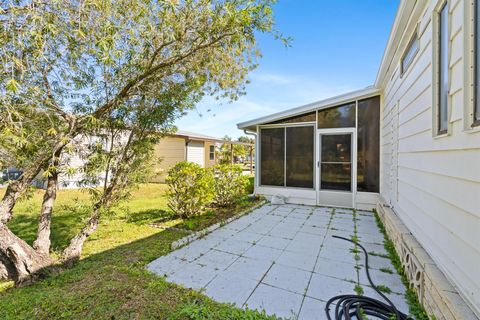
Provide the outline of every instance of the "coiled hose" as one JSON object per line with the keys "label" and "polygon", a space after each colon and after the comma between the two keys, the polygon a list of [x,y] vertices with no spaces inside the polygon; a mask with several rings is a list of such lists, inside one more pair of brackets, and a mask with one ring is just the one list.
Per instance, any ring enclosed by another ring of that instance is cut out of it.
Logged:
{"label": "coiled hose", "polygon": [[365,267],[368,280],[371,286],[387,303],[385,303],[376,299],[369,297],[357,295],[339,295],[329,299],[326,305],[325,310],[328,320],[332,320],[330,313],[330,306],[334,303],[336,304],[334,312],[334,320],[339,320],[362,319],[366,316],[371,316],[379,319],[392,320],[390,319],[405,320],[413,319],[407,315],[399,311],[395,306],[373,283],[370,276],[368,264],[368,254],[365,248],[356,241],[346,238],[334,235],[333,237],[354,243],[362,249],[365,255]]}

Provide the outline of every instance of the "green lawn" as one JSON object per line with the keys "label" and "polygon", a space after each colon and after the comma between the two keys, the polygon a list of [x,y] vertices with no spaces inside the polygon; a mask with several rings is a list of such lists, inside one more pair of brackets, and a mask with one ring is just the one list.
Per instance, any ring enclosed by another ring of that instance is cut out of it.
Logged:
{"label": "green lawn", "polygon": [[[201,294],[169,283],[145,270],[145,265],[156,258],[169,252],[171,243],[187,234],[187,231],[156,228],[151,226],[151,222],[180,228],[197,230],[233,214],[256,203],[245,199],[235,209],[225,210],[211,210],[201,216],[184,221],[171,218],[164,195],[165,185],[149,184],[140,187],[129,202],[117,209],[113,215],[105,218],[96,232],[86,242],[81,261],[74,266],[25,288],[12,288],[0,283],[0,319],[216,319],[269,319],[265,315],[252,311],[245,311],[214,302]],[[67,245],[69,240],[81,227],[89,213],[88,196],[77,190],[61,190],[58,194],[52,225],[52,249],[61,250]],[[12,230],[30,243],[34,240],[36,229],[36,221],[42,197],[42,191],[36,191],[32,198],[23,201],[14,209],[15,217],[9,224]]]}

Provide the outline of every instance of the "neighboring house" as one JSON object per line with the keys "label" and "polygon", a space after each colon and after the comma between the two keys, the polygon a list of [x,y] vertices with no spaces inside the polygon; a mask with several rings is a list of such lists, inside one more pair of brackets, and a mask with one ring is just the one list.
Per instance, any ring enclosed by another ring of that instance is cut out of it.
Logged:
{"label": "neighboring house", "polygon": [[153,182],[164,182],[168,170],[177,163],[183,161],[187,161],[199,164],[202,167],[210,167],[216,164],[216,149],[225,142],[221,139],[201,134],[180,130],[179,129],[176,133],[165,137],[155,146],[155,154],[159,161],[155,168],[157,175],[153,180]]}
{"label": "neighboring house", "polygon": [[[224,141],[218,138],[190,132],[179,130],[174,134],[168,135],[161,139],[159,143],[155,146],[155,155],[158,159],[154,169],[155,174],[151,181],[154,182],[164,182],[167,170],[177,163],[184,160],[196,163],[203,167],[208,167],[213,166],[216,162],[216,147],[221,145]],[[105,140],[100,140],[96,137],[84,137],[76,139],[75,145],[75,151],[72,155],[68,157],[68,166],[77,169],[83,168],[85,155],[90,145],[100,142],[103,143],[105,148],[109,149],[109,142]],[[77,170],[72,176],[68,176],[61,174],[59,178],[59,188],[78,188],[83,178],[81,171]],[[121,135],[118,139],[118,143],[123,143],[126,139],[126,135]],[[100,179],[100,184],[104,181]]]}
{"label": "neighboring house", "polygon": [[479,0],[440,0],[418,1],[402,0],[400,4],[375,84],[371,87],[250,121],[238,124],[238,128],[257,133],[256,193],[270,196],[283,195],[287,202],[368,209],[376,208],[399,254],[410,281],[427,311],[438,319],[476,319],[480,313],[480,61]]}

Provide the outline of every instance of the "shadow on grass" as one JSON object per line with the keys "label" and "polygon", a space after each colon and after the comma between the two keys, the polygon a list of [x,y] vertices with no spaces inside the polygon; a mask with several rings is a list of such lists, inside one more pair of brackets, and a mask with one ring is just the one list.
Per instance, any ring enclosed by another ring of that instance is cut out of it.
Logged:
{"label": "shadow on grass", "polygon": [[[0,319],[138,319],[266,319],[269,318],[256,312],[239,310],[227,305],[219,304],[194,291],[185,289],[166,282],[164,278],[152,274],[145,269],[146,265],[153,260],[170,252],[171,243],[188,234],[189,232],[176,229],[155,229],[143,224],[147,221],[161,218],[170,213],[161,209],[136,211],[132,216],[125,215],[106,221],[89,240],[84,251],[93,253],[71,267],[49,273],[44,279],[24,288],[12,288],[0,293]],[[52,243],[54,247],[64,247],[81,226],[89,211],[78,205],[65,205],[57,210],[52,222]],[[31,243],[35,237],[37,223],[36,216],[18,212],[10,226],[17,234]],[[221,219],[235,214],[235,209],[249,204],[247,200],[236,208],[221,210],[186,219],[195,225],[195,229],[211,224],[215,219]]]}
{"label": "shadow on grass", "polygon": [[161,209],[148,209],[150,210],[145,210],[126,215],[124,218],[126,222],[138,224],[142,225],[157,222],[163,222],[174,218],[173,213],[169,211]]}
{"label": "shadow on grass", "polygon": [[[52,217],[51,234],[52,247],[55,251],[61,249],[67,246],[70,240],[83,226],[85,221],[90,214],[90,207],[85,206],[71,205],[60,205],[56,208]],[[31,245],[36,237],[38,222],[38,215],[23,213],[16,213],[8,225],[10,229],[24,240]]]}
{"label": "shadow on grass", "polygon": [[0,294],[0,319],[7,319],[147,319],[272,319],[253,311],[247,311],[236,309],[228,305],[217,303],[197,292],[166,282],[164,278],[155,275],[146,270],[146,265],[155,259],[168,253],[172,242],[187,234],[177,230],[164,230],[147,237],[90,256],[80,261],[71,268],[64,269],[62,273],[52,274],[45,279],[27,287],[10,289]]}

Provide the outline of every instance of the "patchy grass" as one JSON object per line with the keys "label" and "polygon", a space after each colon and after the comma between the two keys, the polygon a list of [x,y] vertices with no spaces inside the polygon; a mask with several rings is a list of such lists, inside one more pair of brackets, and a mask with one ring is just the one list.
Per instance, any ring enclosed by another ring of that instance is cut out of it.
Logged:
{"label": "patchy grass", "polygon": [[[228,305],[217,303],[197,292],[167,283],[164,278],[153,275],[145,269],[145,265],[158,257],[168,253],[172,242],[186,235],[187,231],[155,228],[151,224],[156,221],[171,219],[172,215],[168,210],[164,196],[165,186],[158,184],[148,184],[135,191],[131,200],[116,210],[112,216],[105,217],[98,229],[86,242],[81,261],[60,273],[51,275],[45,279],[25,288],[10,288],[11,284],[0,283],[0,319],[261,319],[274,319],[256,311],[236,309]],[[59,190],[52,223],[52,247],[59,251],[66,246],[69,240],[81,227],[89,212],[88,195],[77,190]],[[30,243],[34,241],[38,213],[43,193],[39,190],[34,192],[32,197],[19,203],[14,212],[15,216],[8,225],[12,230]],[[186,221],[174,220],[173,225],[196,223],[195,229],[215,222],[227,215],[220,210],[218,214],[212,210],[204,216],[194,217]],[[229,210],[232,214],[256,202],[239,204],[238,208]]]}
{"label": "patchy grass", "polygon": [[387,234],[384,226],[378,215],[378,213],[374,210],[375,217],[377,225],[383,234],[385,239],[384,246],[388,254],[390,259],[398,274],[400,274],[402,279],[403,283],[407,289],[405,296],[407,300],[409,306],[409,310],[410,314],[414,316],[418,320],[428,320],[429,318],[424,308],[420,303],[416,294],[410,287],[408,280],[405,275],[405,272],[401,263],[400,257],[398,255],[395,249],[393,242],[389,238]]}
{"label": "patchy grass", "polygon": [[196,216],[190,217],[180,222],[177,226],[175,227],[192,231],[198,231],[203,229],[208,226],[225,220],[234,216],[238,213],[251,207],[257,204],[262,200],[259,198],[252,198],[245,196],[240,199],[236,205],[232,208],[209,208],[204,214]]}

